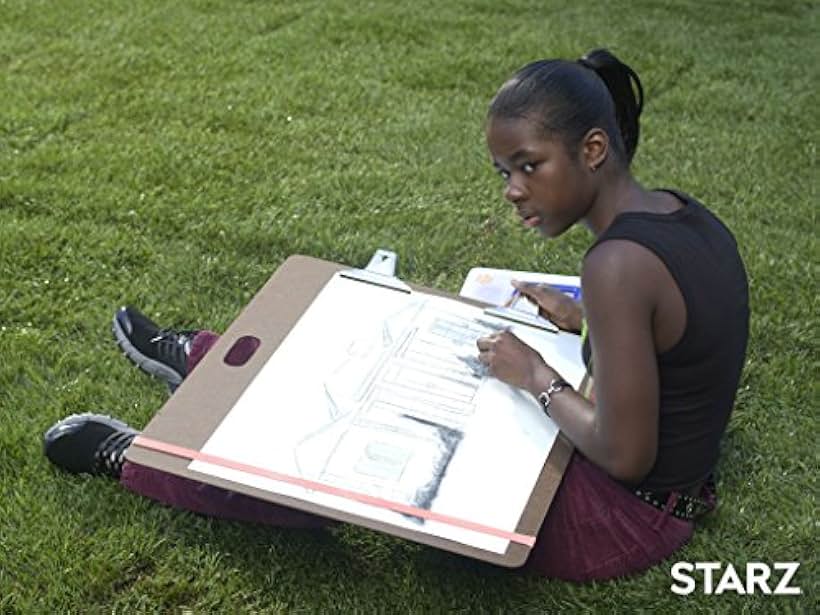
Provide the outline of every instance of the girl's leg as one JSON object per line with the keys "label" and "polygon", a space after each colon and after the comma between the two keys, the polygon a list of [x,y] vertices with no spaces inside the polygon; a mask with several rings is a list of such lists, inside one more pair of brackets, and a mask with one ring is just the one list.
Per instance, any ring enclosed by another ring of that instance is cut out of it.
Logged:
{"label": "girl's leg", "polygon": [[602,580],[637,573],[657,564],[670,556],[692,537],[694,523],[674,517],[669,511],[662,511],[644,502],[576,451],[573,456],[538,535],[535,545],[523,570],[542,576],[574,581]]}
{"label": "girl's leg", "polygon": [[191,342],[187,360],[188,373],[190,373],[211,349],[220,338],[218,334],[207,330],[203,330],[196,333]]}
{"label": "girl's leg", "polygon": [[120,481],[123,486],[136,493],[172,507],[218,518],[266,524],[280,527],[297,528],[322,528],[334,524],[331,520],[210,485],[126,461],[123,467]]}
{"label": "girl's leg", "polygon": [[[274,504],[255,498],[137,464],[125,461],[119,481],[123,486],[136,493],[173,507],[219,518],[268,524],[281,527],[300,528],[320,528],[332,525],[332,521],[318,516]],[[218,340],[220,335],[209,331],[200,331],[193,337],[188,355],[188,373],[190,373]]]}

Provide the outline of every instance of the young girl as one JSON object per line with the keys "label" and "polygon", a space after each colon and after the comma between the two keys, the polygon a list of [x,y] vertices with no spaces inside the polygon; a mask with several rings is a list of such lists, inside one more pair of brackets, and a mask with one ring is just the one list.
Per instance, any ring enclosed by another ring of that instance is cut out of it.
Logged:
{"label": "young girl", "polygon": [[[715,506],[711,479],[743,365],[748,333],[748,297],[745,271],[732,235],[703,205],[681,192],[645,189],[631,176],[629,167],[638,142],[643,93],[637,74],[606,50],[595,50],[577,61],[549,60],[528,64],[503,85],[490,104],[486,132],[492,162],[505,182],[504,194],[527,226],[553,238],[580,222],[595,236],[582,266],[583,307],[542,285],[516,284],[521,292],[540,306],[541,312],[567,331],[584,332],[584,358],[594,377],[594,402],[578,394],[538,354],[507,331],[478,340],[479,358],[495,377],[533,394],[576,448],[525,568],[540,575],[578,581],[612,578],[641,571],[665,559],[691,538],[694,518]],[[78,415],[60,421],[45,434],[45,454],[57,465],[70,471],[111,474],[132,490],[172,505],[212,515],[294,527],[319,527],[322,519],[123,461],[123,455],[136,432],[120,422],[100,415]],[[114,331],[127,356],[174,387],[193,368],[216,339],[215,333],[162,331],[133,308],[124,308],[115,316]]]}

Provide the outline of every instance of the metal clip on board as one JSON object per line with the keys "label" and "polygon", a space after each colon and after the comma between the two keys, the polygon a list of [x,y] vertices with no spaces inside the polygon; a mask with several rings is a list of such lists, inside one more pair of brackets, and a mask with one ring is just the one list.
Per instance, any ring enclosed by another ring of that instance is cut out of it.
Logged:
{"label": "metal clip on board", "polygon": [[396,253],[388,250],[378,249],[374,253],[365,269],[351,269],[340,272],[342,277],[376,285],[407,293],[413,292],[411,287],[395,276],[395,272],[398,259]]}

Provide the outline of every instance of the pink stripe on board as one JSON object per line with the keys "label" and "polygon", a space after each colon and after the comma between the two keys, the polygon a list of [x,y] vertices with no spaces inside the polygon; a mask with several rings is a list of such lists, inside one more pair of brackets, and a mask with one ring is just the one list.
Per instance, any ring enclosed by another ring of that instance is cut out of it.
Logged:
{"label": "pink stripe on board", "polygon": [[283,474],[270,470],[149,438],[139,435],[134,440],[132,444],[148,449],[183,458],[200,461],[317,491],[335,496],[357,501],[364,504],[394,511],[497,537],[532,547],[536,537],[496,528],[396,502],[301,478]]}

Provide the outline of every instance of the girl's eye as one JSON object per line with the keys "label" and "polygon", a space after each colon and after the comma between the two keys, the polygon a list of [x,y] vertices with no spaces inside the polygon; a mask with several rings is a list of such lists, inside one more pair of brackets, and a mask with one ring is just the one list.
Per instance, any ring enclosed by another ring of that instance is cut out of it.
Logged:
{"label": "girl's eye", "polygon": [[507,182],[510,178],[510,172],[506,170],[502,169],[498,169],[498,172],[501,177]]}
{"label": "girl's eye", "polygon": [[521,167],[523,172],[528,175],[534,173],[536,166],[534,163],[528,163],[530,162],[526,163]]}

